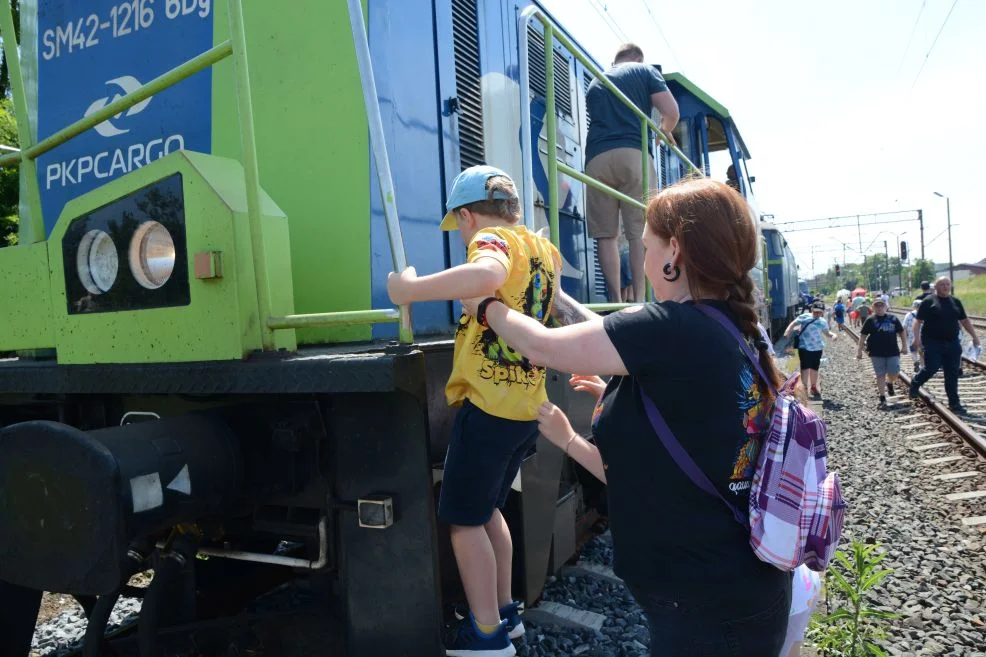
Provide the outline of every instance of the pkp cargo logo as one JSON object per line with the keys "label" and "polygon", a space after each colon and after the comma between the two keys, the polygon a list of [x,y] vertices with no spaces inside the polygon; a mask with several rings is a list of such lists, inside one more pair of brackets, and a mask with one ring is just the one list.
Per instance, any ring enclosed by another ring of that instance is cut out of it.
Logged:
{"label": "pkp cargo logo", "polygon": [[[141,82],[132,76],[126,75],[105,82],[107,86],[116,87],[123,93],[115,93],[112,97],[106,96],[93,102],[83,114],[86,118],[122,97],[133,92],[142,86]],[[130,128],[122,129],[115,126],[109,119],[95,126],[97,133],[104,137],[111,137],[127,133]],[[138,114],[148,106],[153,98],[148,98],[136,104],[126,111],[113,116],[113,120],[118,120],[122,117],[128,117]]]}

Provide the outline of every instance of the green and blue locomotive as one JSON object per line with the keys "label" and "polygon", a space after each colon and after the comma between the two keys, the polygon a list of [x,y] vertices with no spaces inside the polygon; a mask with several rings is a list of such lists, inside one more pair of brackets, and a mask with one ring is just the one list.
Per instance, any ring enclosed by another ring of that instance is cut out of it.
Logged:
{"label": "green and blue locomotive", "polygon": [[[527,225],[549,228],[564,257],[563,288],[582,302],[602,302],[605,289],[585,227],[584,185],[563,167],[581,171],[586,130],[585,91],[596,65],[549,14],[525,0],[399,0],[263,2],[236,0],[20,0],[21,43],[4,38],[22,149],[0,160],[21,170],[20,242],[0,254],[0,526],[0,655],[26,656],[42,591],[72,593],[85,603],[94,629],[85,649],[96,655],[108,612],[135,572],[154,567],[138,628],[140,655],[239,614],[256,595],[287,581],[305,579],[324,603],[324,625],[335,627],[348,655],[438,655],[443,604],[455,600],[459,583],[434,507],[452,416],[442,391],[450,369],[457,307],[436,302],[395,311],[386,300],[385,275],[406,262],[424,274],[464,261],[462,245],[438,229],[447,187],[461,168],[486,161],[511,173],[522,191]],[[546,577],[574,554],[576,525],[588,509],[580,472],[543,440],[523,464],[506,513],[515,538],[515,589],[528,603],[537,599]],[[676,152],[658,143],[655,188],[673,183],[693,165],[708,172],[710,152],[727,152],[749,197],[745,147],[727,110],[683,76],[667,78],[683,110]],[[558,375],[552,375],[548,394],[563,407],[575,405]],[[0,25],[5,37],[14,33],[10,6],[2,1]]]}

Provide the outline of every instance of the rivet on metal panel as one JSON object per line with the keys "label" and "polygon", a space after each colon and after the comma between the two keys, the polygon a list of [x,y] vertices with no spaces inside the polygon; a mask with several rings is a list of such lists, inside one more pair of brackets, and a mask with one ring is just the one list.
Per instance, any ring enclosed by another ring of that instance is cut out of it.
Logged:
{"label": "rivet on metal panel", "polygon": [[223,278],[222,251],[206,251],[204,252],[197,252],[194,257],[195,278],[199,279],[208,279]]}

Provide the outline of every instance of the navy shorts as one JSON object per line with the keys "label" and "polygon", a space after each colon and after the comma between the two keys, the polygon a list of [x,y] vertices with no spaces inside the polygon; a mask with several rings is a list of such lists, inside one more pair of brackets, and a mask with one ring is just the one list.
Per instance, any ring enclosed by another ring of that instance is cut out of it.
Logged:
{"label": "navy shorts", "polygon": [[438,519],[444,523],[465,526],[480,526],[489,521],[495,508],[503,508],[522,461],[535,443],[539,434],[537,422],[511,420],[489,415],[466,399],[456,417],[445,461],[438,511]]}

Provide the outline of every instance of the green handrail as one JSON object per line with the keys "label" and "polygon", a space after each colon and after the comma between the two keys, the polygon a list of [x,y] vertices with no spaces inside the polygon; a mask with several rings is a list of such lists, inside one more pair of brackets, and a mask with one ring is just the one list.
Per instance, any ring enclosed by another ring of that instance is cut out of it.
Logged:
{"label": "green handrail", "polygon": [[[19,45],[14,37],[15,31],[10,2],[6,0],[0,0],[0,29],[3,35],[3,48],[8,68],[15,113],[17,120],[19,146],[22,151],[31,146],[33,142],[25,91],[19,57]],[[24,159],[24,170],[29,180],[26,190],[28,195],[27,204],[30,220],[22,224],[19,230],[19,243],[28,244],[44,241],[45,233],[41,213],[40,190],[37,180],[36,164],[33,160]],[[11,158],[21,163],[21,153],[13,153],[0,159]]]}
{"label": "green handrail", "polygon": [[392,309],[344,311],[339,312],[291,315],[280,317],[270,317],[267,321],[268,328],[272,330],[300,328],[342,326],[347,326],[364,324],[395,323],[399,321],[400,317],[399,311]]}

